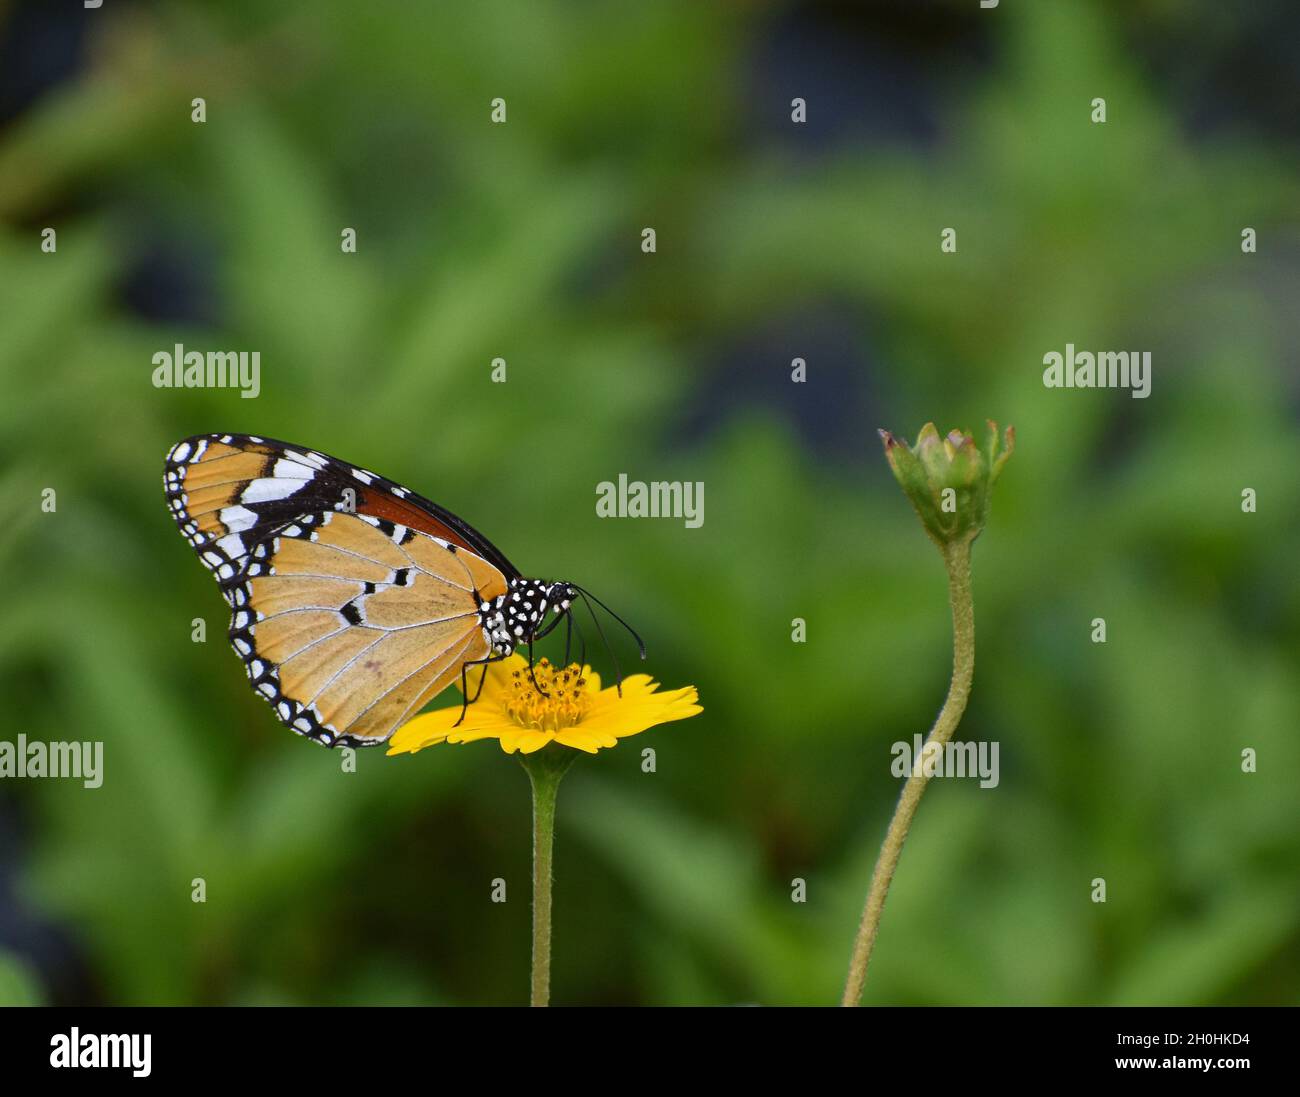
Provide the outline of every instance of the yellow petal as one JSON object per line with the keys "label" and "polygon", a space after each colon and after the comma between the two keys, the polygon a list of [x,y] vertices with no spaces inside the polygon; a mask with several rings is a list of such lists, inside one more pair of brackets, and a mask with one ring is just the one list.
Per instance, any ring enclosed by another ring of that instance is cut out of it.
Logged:
{"label": "yellow petal", "polygon": [[416,717],[398,729],[390,739],[387,754],[392,755],[407,752],[413,753],[428,746],[443,742],[460,716],[460,706],[454,706],[446,709],[435,710]]}
{"label": "yellow petal", "polygon": [[656,714],[646,714],[635,719],[601,720],[588,729],[594,734],[603,734],[611,736],[617,740],[633,736],[660,725],[686,719],[700,713],[703,709],[697,708]]}
{"label": "yellow petal", "polygon": [[686,719],[703,711],[699,704],[696,687],[686,687],[669,693],[647,694],[640,697],[625,696],[625,701],[593,708],[579,725],[585,730],[612,735],[621,738],[636,734],[659,724]]}
{"label": "yellow petal", "polygon": [[[541,749],[550,743],[553,737],[552,733],[533,730],[523,730],[516,740],[518,749],[521,753],[529,754]],[[501,740],[503,749],[506,749],[505,739]]]}
{"label": "yellow petal", "polygon": [[649,675],[641,673],[624,678],[621,687],[613,686],[601,690],[592,697],[591,711],[603,710],[606,706],[612,706],[640,700],[654,695],[658,685]]}
{"label": "yellow petal", "polygon": [[583,727],[576,727],[562,730],[556,734],[555,740],[563,745],[589,753],[594,754],[603,747],[611,747],[616,745],[617,740],[614,736],[591,731]]}
{"label": "yellow petal", "polygon": [[490,738],[499,738],[504,735],[516,733],[521,730],[517,725],[510,721],[498,716],[477,726],[467,729],[463,726],[448,734],[446,742],[456,744],[462,744]]}

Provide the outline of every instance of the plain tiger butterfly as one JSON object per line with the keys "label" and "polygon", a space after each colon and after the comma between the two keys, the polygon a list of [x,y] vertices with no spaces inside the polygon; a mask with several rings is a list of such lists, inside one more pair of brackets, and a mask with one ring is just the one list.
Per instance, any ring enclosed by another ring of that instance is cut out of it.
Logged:
{"label": "plain tiger butterfly", "polygon": [[190,437],[174,445],[165,459],[164,490],[173,518],[203,564],[213,572],[231,611],[229,637],[255,691],[293,731],[326,745],[377,746],[459,676],[465,707],[470,703],[467,672],[528,646],[531,662],[532,644],[566,621],[566,656],[576,600],[583,599],[603,640],[604,633],[589,601],[595,601],[631,633],[645,658],[645,647],[630,626],[584,589],[568,582],[525,578],[487,538],[448,510],[374,473],[307,448],[252,435],[212,434]]}

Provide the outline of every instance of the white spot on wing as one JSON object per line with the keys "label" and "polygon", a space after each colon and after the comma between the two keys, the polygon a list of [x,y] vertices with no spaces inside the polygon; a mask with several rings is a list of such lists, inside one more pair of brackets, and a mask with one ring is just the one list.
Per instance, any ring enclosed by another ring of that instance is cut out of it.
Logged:
{"label": "white spot on wing", "polygon": [[[261,478],[249,482],[240,498],[243,503],[252,504],[285,498],[304,486],[305,481],[301,479]],[[283,464],[283,460],[276,465]]]}
{"label": "white spot on wing", "polygon": [[314,476],[317,470],[306,464],[293,461],[286,458],[281,458],[276,461],[271,474],[276,478],[310,479]]}
{"label": "white spot on wing", "polygon": [[220,519],[230,532],[235,533],[241,532],[250,528],[257,523],[257,515],[252,511],[244,507],[236,505],[224,508],[220,513]]}
{"label": "white spot on wing", "polygon": [[286,449],[284,454],[293,461],[318,469],[324,468],[326,463],[320,455],[312,453],[304,453],[299,451]]}

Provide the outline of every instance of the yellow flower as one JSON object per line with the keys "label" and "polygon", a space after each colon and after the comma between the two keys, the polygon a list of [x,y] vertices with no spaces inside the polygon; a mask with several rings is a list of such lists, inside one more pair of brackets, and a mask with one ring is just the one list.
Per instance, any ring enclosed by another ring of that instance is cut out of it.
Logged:
{"label": "yellow flower", "polygon": [[457,705],[416,716],[393,735],[387,754],[412,753],[443,742],[461,743],[496,738],[505,752],[531,754],[553,741],[590,754],[658,724],[689,718],[702,711],[694,685],[663,693],[647,674],[636,674],[623,680],[621,699],[615,687],[601,689],[599,676],[589,668],[573,664],[561,670],[542,658],[533,669],[544,696],[534,688],[525,658],[515,655],[489,665],[482,692],[457,728],[463,707]]}

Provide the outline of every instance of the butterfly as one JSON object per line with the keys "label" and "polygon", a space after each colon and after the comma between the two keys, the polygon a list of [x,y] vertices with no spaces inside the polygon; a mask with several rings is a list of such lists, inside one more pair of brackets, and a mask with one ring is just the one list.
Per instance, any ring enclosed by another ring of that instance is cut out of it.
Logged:
{"label": "butterfly", "polygon": [[645,659],[645,645],[626,622],[586,590],[566,581],[525,578],[487,538],[450,511],[373,472],[310,449],[254,435],[208,434],[187,438],[173,445],[165,460],[164,491],[173,518],[202,563],[212,571],[231,610],[230,639],[254,689],[290,729],[326,746],[377,746],[459,676],[464,708],[471,703],[467,678],[470,668],[485,667],[527,645],[532,666],[532,645],[566,622],[566,662],[576,603],[582,598],[607,649],[604,631],[590,604],[593,600],[631,633]]}

